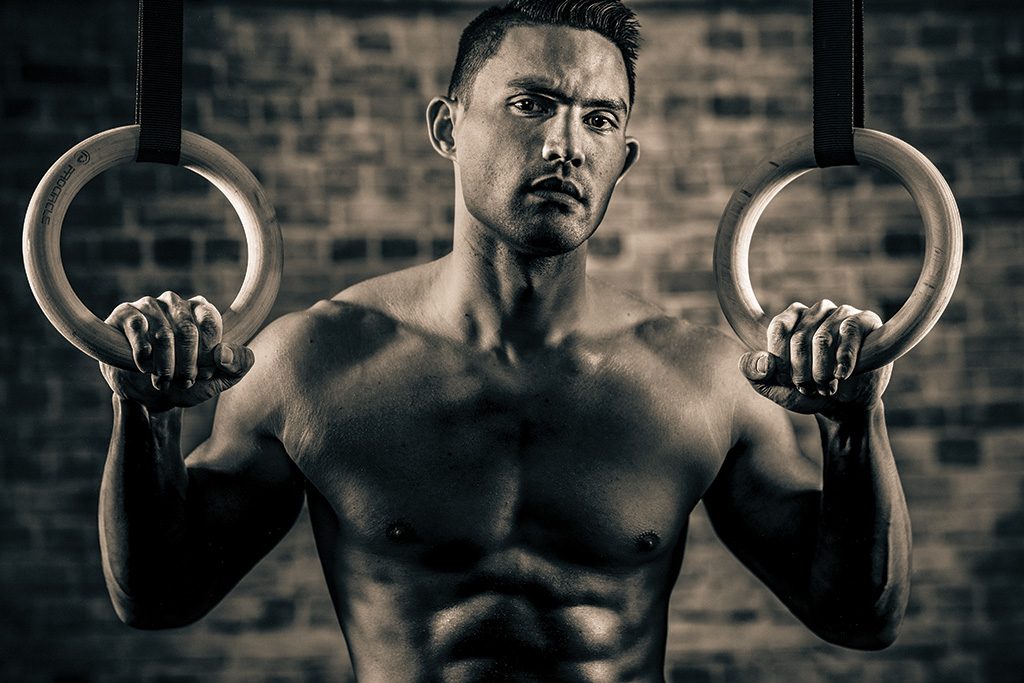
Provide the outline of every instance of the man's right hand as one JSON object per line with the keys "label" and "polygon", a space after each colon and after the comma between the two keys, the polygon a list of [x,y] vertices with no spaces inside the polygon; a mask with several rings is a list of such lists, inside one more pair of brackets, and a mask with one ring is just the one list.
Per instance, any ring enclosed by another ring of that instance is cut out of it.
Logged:
{"label": "man's right hand", "polygon": [[145,297],[131,303],[121,303],[111,314],[105,322],[124,334],[130,343],[137,371],[130,371],[101,363],[101,372],[115,394],[145,405],[152,412],[164,411],[176,407],[190,407],[206,401],[240,381],[254,364],[254,353],[244,345],[221,343],[222,321],[220,312],[201,295],[187,300],[168,290],[157,298]]}

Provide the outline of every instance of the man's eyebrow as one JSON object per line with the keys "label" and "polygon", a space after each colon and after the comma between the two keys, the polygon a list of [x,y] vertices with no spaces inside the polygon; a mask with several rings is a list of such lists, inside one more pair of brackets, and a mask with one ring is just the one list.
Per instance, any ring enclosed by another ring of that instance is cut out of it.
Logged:
{"label": "man's eyebrow", "polygon": [[[510,88],[527,90],[550,98],[559,102],[569,102],[571,98],[564,93],[551,86],[548,81],[533,77],[524,77],[511,80],[506,84]],[[584,108],[593,109],[605,109],[624,114],[629,111],[622,98],[607,99],[599,98],[597,99],[588,99],[581,102]]]}

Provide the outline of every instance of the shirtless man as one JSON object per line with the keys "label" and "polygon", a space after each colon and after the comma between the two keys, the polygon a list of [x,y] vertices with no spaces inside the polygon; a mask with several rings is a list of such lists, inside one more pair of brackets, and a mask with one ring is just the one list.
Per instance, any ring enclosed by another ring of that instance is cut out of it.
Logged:
{"label": "shirtless man", "polygon": [[[103,481],[100,516],[105,574],[118,615],[133,627],[158,628],[185,625],[203,616],[288,531],[306,500],[326,579],[359,681],[663,681],[669,598],[682,561],[689,514],[702,499],[722,541],[813,631],[830,642],[863,649],[886,647],[894,638],[908,598],[909,521],[885,428],[881,397],[891,369],[850,377],[864,335],[880,323],[876,315],[824,301],[808,308],[796,303],[773,321],[764,353],[747,353],[719,331],[687,324],[586,276],[586,242],[601,221],[614,187],[638,157],[638,142],[624,134],[632,105],[636,28],[632,13],[613,0],[595,0],[555,16],[546,2],[486,12],[466,29],[449,96],[434,98],[426,111],[431,143],[455,167],[455,211],[453,252],[437,261],[371,280],[270,324],[249,347],[220,343],[220,315],[205,300],[168,294],[119,306],[108,320],[130,339],[139,372],[101,368],[114,393],[114,430]],[[221,396],[211,437],[183,460],[178,442],[183,410],[234,386]],[[824,447],[824,473],[799,453],[785,410],[817,414]]]}

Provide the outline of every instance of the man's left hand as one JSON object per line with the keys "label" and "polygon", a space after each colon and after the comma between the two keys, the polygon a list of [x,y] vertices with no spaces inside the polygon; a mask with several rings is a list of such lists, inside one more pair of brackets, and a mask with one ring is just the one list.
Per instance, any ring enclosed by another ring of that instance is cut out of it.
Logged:
{"label": "man's left hand", "polygon": [[852,376],[863,341],[867,334],[883,324],[877,314],[845,305],[837,306],[826,298],[810,308],[795,302],[772,320],[767,332],[767,351],[746,353],[740,358],[740,368],[757,392],[787,409],[799,413],[820,413],[828,417],[837,416],[848,410],[870,408],[879,402],[891,375],[891,364],[870,372]]}

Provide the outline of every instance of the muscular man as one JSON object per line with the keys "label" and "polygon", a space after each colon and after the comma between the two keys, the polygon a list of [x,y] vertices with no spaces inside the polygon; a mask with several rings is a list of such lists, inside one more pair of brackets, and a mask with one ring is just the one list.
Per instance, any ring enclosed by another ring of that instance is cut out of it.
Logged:
{"label": "muscular man", "polygon": [[[702,499],[722,541],[814,632],[832,643],[871,650],[893,642],[908,595],[909,521],[886,434],[881,397],[891,369],[851,376],[864,335],[880,324],[876,315],[829,303],[791,306],[770,325],[766,353],[748,353],[716,330],[690,325],[586,276],[587,241],[603,217],[614,187],[638,158],[638,142],[625,134],[632,106],[637,27],[633,14],[614,0],[517,2],[483,13],[463,34],[450,92],[428,104],[430,142],[455,171],[454,248],[445,258],[360,284],[269,325],[249,347],[220,343],[219,313],[201,297],[185,301],[172,293],[119,306],[109,319],[131,342],[139,372],[102,367],[114,395],[114,431],[103,481],[100,521],[107,582],[119,617],[139,628],[177,627],[202,617],[286,532],[307,500],[320,558],[359,681],[663,681],[668,600],[682,561],[689,514]],[[211,437],[183,460],[178,443],[183,410],[234,386],[221,396]],[[799,453],[785,410],[817,414],[824,448],[824,472]]]}

